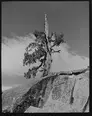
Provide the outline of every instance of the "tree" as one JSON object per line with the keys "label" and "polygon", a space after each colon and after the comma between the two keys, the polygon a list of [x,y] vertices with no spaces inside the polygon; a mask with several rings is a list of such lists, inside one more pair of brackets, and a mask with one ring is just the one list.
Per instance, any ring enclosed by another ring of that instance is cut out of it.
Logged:
{"label": "tree", "polygon": [[27,65],[30,64],[28,65],[34,64],[38,62],[40,62],[40,65],[36,66],[33,66],[31,69],[29,68],[28,72],[24,73],[24,77],[26,77],[28,79],[32,77],[32,76],[35,77],[38,71],[42,72],[42,77],[47,76],[50,72],[51,65],[52,61],[52,54],[58,52],[59,54],[60,50],[56,51],[53,48],[56,46],[60,46],[60,44],[65,42],[63,38],[64,35],[62,33],[60,34],[52,33],[51,36],[48,36],[48,27],[47,18],[45,14],[45,30],[44,32],[34,31],[34,33],[33,33],[36,38],[34,41],[35,42],[30,43],[26,48],[26,52],[24,53],[23,66]]}

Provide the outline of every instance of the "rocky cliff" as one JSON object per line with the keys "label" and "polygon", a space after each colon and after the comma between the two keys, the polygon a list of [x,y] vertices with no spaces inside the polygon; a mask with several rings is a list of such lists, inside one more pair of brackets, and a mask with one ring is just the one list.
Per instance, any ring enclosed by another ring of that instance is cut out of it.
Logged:
{"label": "rocky cliff", "polygon": [[[5,102],[5,98],[7,95],[5,92],[2,95],[2,112],[7,113],[5,112],[16,113],[23,113],[42,112],[89,112],[89,66],[88,68],[80,70],[75,71],[63,72],[62,71],[58,73],[52,73],[45,77],[46,78],[41,79],[30,87],[25,89],[23,92],[21,91],[20,90],[16,96],[11,94],[8,95],[8,97],[8,98]],[[11,102],[8,103],[8,102],[11,97]],[[18,90],[19,88],[17,87],[16,89]],[[10,91],[9,89],[8,91]]]}

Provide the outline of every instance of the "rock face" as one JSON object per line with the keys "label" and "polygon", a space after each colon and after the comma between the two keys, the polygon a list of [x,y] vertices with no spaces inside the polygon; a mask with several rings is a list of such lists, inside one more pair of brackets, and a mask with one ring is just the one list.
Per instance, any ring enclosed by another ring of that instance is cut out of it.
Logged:
{"label": "rock face", "polygon": [[[8,107],[5,111],[5,105],[3,108],[3,112],[11,112],[16,113],[23,112],[27,113],[38,112],[89,112],[89,70],[86,71],[80,74],[76,75],[62,75],[48,76],[48,77],[43,79],[32,86],[32,87],[28,89],[28,91],[23,94],[22,94],[21,98],[20,96],[16,98],[15,102],[13,103],[12,107]],[[3,99],[2,100],[3,102]]]}

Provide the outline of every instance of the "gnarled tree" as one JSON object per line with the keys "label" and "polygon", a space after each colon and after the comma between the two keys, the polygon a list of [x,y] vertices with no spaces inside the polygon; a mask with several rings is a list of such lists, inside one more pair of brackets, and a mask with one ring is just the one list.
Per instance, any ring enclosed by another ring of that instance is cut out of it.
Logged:
{"label": "gnarled tree", "polygon": [[52,54],[58,52],[59,54],[60,50],[56,51],[53,48],[56,46],[60,46],[60,44],[65,42],[63,38],[64,35],[62,33],[60,34],[52,33],[51,36],[48,36],[48,24],[46,14],[45,16],[45,31],[43,32],[36,31],[33,33],[36,38],[34,41],[35,42],[30,43],[26,48],[26,52],[24,54],[23,64],[24,66],[29,64],[30,65],[36,63],[38,62],[36,61],[40,62],[40,65],[36,66],[34,66],[30,69],[29,69],[27,73],[24,73],[24,77],[26,77],[28,79],[32,77],[35,77],[38,71],[42,72],[42,77],[47,76],[50,72],[51,65],[52,61]]}

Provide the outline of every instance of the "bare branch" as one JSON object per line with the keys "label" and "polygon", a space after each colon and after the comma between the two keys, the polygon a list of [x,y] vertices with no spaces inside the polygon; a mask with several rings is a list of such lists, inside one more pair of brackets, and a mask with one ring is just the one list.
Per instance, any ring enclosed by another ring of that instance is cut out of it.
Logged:
{"label": "bare branch", "polygon": [[67,71],[54,72],[52,72],[48,75],[43,78],[46,78],[60,75],[80,75],[78,74],[84,73],[89,70],[89,65],[87,68],[75,70]]}
{"label": "bare branch", "polygon": [[52,49],[52,52],[50,53],[56,53],[56,52],[60,53],[61,50],[58,50],[56,51]]}

